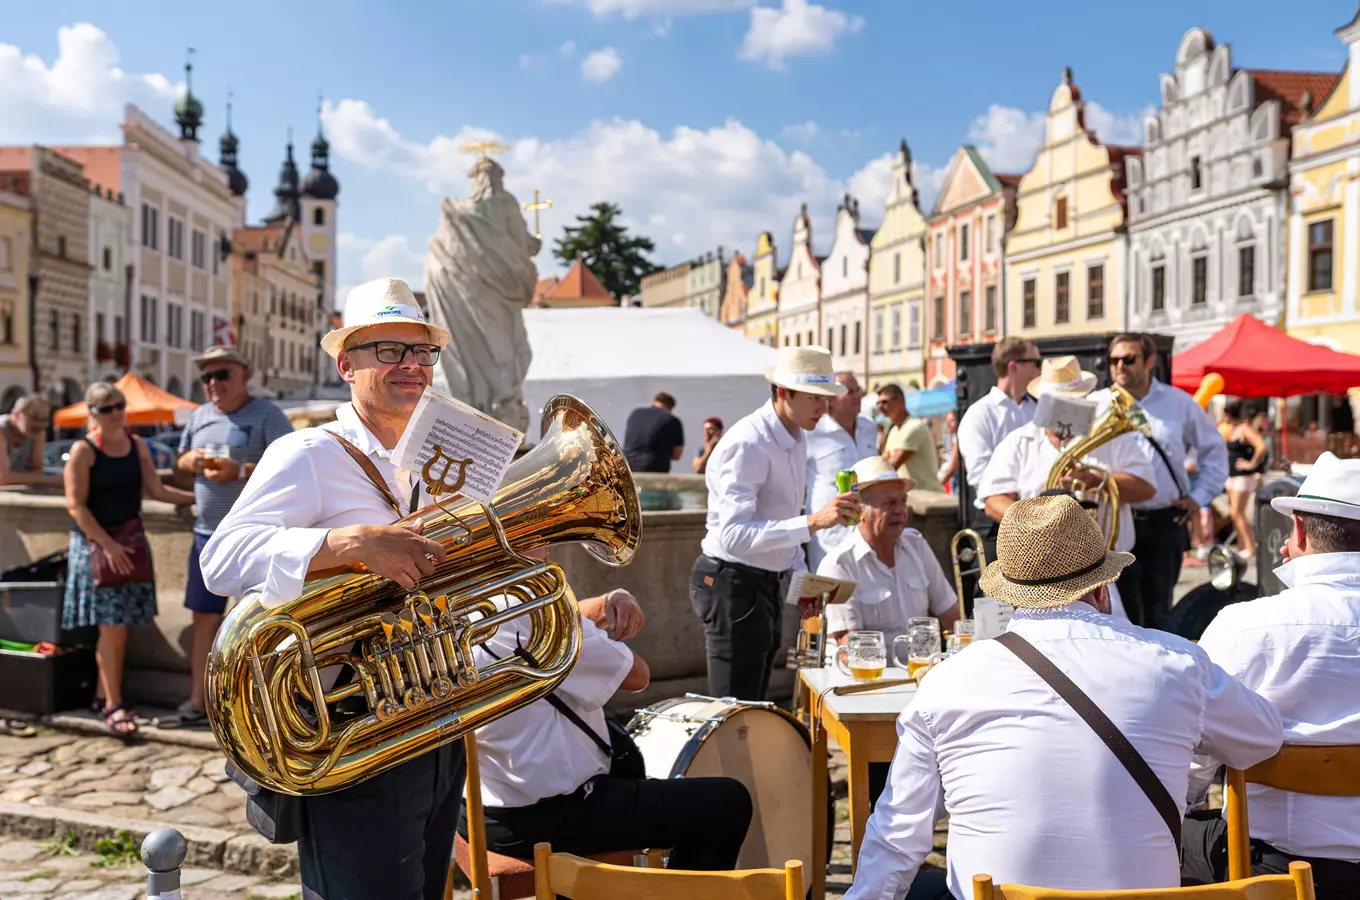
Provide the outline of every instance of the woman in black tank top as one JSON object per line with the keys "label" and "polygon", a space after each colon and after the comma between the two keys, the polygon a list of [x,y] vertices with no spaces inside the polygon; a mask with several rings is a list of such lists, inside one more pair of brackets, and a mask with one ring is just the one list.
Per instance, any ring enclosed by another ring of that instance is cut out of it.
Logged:
{"label": "woman in black tank top", "polygon": [[154,580],[131,580],[110,586],[95,586],[91,555],[101,554],[117,574],[133,571],[129,553],[111,534],[140,516],[143,495],[182,506],[193,503],[193,494],[161,484],[144,442],[127,432],[124,395],[113,385],[100,381],[87,390],[86,401],[96,426],[85,439],[73,444],[64,474],[67,507],[75,523],[70,536],[63,614],[63,628],[99,626],[96,652],[105,720],[112,732],[123,736],[136,732],[135,712],[124,706],[121,689],[124,651],[130,626],[151,622],[157,613]]}
{"label": "woman in black tank top", "polygon": [[1230,427],[1225,438],[1228,452],[1229,475],[1225,484],[1238,543],[1238,556],[1248,559],[1254,552],[1254,534],[1248,518],[1249,506],[1261,482],[1261,475],[1267,460],[1268,448],[1262,435],[1245,419],[1241,400],[1232,400],[1224,406],[1224,422]]}

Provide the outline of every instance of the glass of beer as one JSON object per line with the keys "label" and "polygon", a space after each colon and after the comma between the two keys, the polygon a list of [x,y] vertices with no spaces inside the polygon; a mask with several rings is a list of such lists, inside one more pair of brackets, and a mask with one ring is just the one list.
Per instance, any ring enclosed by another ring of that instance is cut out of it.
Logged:
{"label": "glass of beer", "polygon": [[881,678],[887,664],[887,654],[883,632],[878,631],[852,631],[847,634],[846,644],[838,650],[837,667],[843,674],[847,674],[857,681],[872,681]]}
{"label": "glass of beer", "polygon": [[965,619],[960,619],[954,624],[953,636],[960,639],[960,644],[965,646],[973,641],[976,633],[976,625],[973,620]]}
{"label": "glass of beer", "polygon": [[898,636],[893,642],[894,656],[897,657],[897,648],[899,643],[906,643],[908,652],[907,672],[909,677],[915,678],[920,672],[936,662],[941,654],[941,638],[938,622],[932,619],[925,622],[909,626],[906,634]]}
{"label": "glass of beer", "polygon": [[230,459],[230,448],[224,445],[206,445],[203,449],[203,467],[205,471],[214,471],[221,468],[226,460]]}

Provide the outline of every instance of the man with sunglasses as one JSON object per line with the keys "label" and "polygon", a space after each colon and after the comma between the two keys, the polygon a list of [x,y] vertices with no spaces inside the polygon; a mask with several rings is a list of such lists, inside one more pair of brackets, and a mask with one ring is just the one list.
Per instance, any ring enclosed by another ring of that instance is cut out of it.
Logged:
{"label": "man with sunglasses", "polygon": [[[238,500],[214,533],[202,555],[204,579],[210,590],[235,597],[257,590],[265,608],[274,608],[300,597],[309,573],[359,566],[410,591],[446,558],[443,546],[421,535],[421,525],[397,526],[394,522],[431,502],[416,473],[394,466],[391,455],[433,374],[433,368],[450,333],[426,320],[406,282],[389,278],[362,284],[348,293],[341,327],[328,332],[320,342],[351,391],[351,402],[338,407],[336,422],[291,432],[268,447]],[[302,798],[299,855],[304,900],[443,900],[464,782],[463,744],[455,740],[356,785],[332,793]],[[340,702],[331,721],[365,714]],[[323,687],[330,690],[344,671],[323,673]],[[365,473],[368,466],[386,486],[385,492]],[[366,459],[366,467],[350,453]]]}
{"label": "man with sunglasses", "polygon": [[211,535],[239,497],[253,469],[271,443],[294,429],[288,419],[275,403],[249,395],[250,361],[233,348],[215,345],[194,360],[208,400],[193,411],[181,435],[175,469],[184,481],[192,481],[198,511],[189,558],[185,603],[194,618],[190,649],[191,697],[181,705],[174,716],[163,718],[156,723],[163,727],[200,727],[206,724],[204,692],[207,658],[226,609],[227,597],[208,591],[201,572],[200,556]]}
{"label": "man with sunglasses", "polygon": [[[1124,570],[1117,583],[1126,610],[1133,623],[1152,628],[1161,628],[1170,612],[1184,552],[1190,547],[1187,522],[1198,509],[1209,504],[1225,482],[1228,472],[1226,444],[1209,415],[1197,404],[1189,393],[1162,383],[1154,375],[1158,352],[1150,335],[1118,334],[1110,344],[1108,358],[1112,380],[1134,397],[1148,420],[1156,474],[1156,493],[1151,499],[1132,504],[1135,538],[1132,550],[1136,560]],[[1102,416],[1111,401],[1109,388],[1090,394]],[[1192,489],[1186,472],[1185,461],[1193,451],[1200,476]]]}

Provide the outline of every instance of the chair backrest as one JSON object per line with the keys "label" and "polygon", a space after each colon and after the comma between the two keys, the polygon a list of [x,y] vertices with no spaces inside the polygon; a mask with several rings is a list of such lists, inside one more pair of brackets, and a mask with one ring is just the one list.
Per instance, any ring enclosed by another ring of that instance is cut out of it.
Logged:
{"label": "chair backrest", "polygon": [[705,900],[804,900],[802,862],[787,861],[784,869],[761,869],[726,872],[703,872],[614,866],[563,853],[552,853],[550,844],[540,843],[535,846],[535,883],[537,900],[553,900],[558,895],[578,900],[678,900],[701,897]]}
{"label": "chair backrest", "polygon": [[1305,862],[1291,862],[1289,875],[1271,875],[1204,886],[1155,889],[1077,891],[1012,885],[994,885],[990,876],[978,875],[973,878],[974,900],[1315,900],[1311,867]]}
{"label": "chair backrest", "polygon": [[1360,745],[1309,745],[1285,744],[1276,755],[1246,770],[1227,768],[1225,779],[1224,814],[1227,822],[1229,879],[1241,879],[1250,875],[1250,830],[1247,811],[1246,783],[1254,783],[1290,792],[1321,796],[1360,797]]}

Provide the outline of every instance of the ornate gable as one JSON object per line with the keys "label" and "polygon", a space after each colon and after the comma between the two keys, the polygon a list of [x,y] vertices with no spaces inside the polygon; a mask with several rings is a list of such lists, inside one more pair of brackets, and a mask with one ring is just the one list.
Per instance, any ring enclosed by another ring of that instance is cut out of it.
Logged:
{"label": "ornate gable", "polygon": [[948,168],[945,180],[931,214],[939,215],[951,210],[983,199],[999,190],[1001,185],[973,145],[963,145],[956,152]]}

